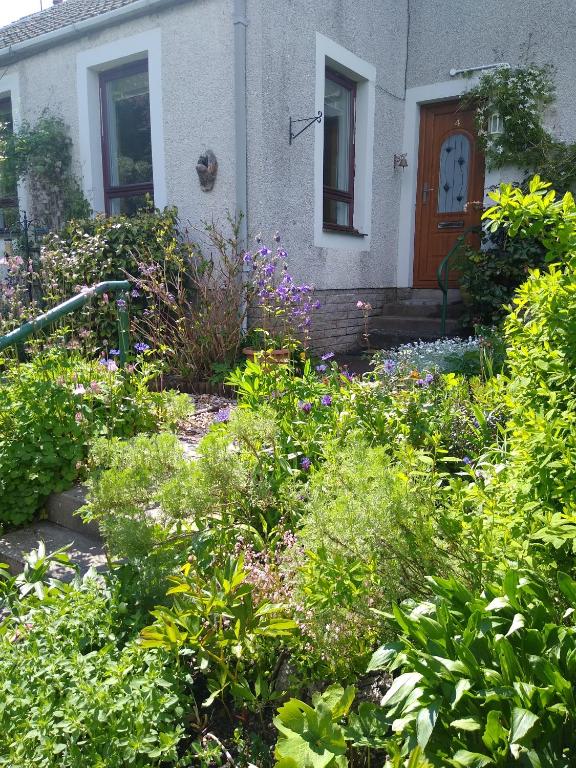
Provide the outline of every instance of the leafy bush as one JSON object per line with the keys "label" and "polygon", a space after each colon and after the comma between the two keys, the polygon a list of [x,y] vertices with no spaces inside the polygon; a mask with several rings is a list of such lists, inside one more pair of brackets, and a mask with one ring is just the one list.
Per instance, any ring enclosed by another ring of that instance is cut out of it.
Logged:
{"label": "leafy bush", "polygon": [[12,605],[12,612],[0,624],[0,732],[0,765],[21,768],[40,765],[49,768],[79,768],[86,765],[107,767],[128,765],[145,767],[177,763],[179,744],[184,736],[184,714],[189,703],[186,678],[166,653],[145,649],[127,638],[130,617],[112,581],[107,589],[91,575],[70,585],[52,581],[52,586],[46,586],[40,598],[35,590]]}
{"label": "leafy bush", "polygon": [[[141,264],[161,262],[169,274],[172,259],[178,259],[184,247],[179,240],[177,214],[175,208],[162,211],[142,210],[132,217],[122,216],[110,217],[98,216],[94,218],[73,220],[67,223],[63,229],[45,237],[38,277],[45,303],[53,306],[75,295],[85,286],[91,286],[101,281],[126,279],[128,275],[139,276]],[[83,343],[94,349],[108,348],[110,340],[117,337],[115,307],[105,295],[84,306],[82,311],[66,319],[72,332],[92,333]],[[135,288],[130,309],[135,316],[141,315],[145,307]]]}
{"label": "leafy bush", "polygon": [[72,144],[68,127],[60,117],[44,113],[33,126],[25,121],[15,130],[2,132],[0,136],[0,171],[5,184],[13,190],[19,180],[26,180],[31,189],[34,214],[44,226],[57,229],[72,217],[87,217],[90,213],[90,207],[83,193],[79,182],[72,169]]}
{"label": "leafy bush", "polygon": [[293,599],[304,634],[309,639],[308,662],[313,670],[316,665],[344,677],[362,671],[382,628],[380,610],[397,600],[428,592],[425,578],[428,573],[455,567],[450,557],[451,543],[435,506],[438,479],[427,456],[406,450],[403,463],[393,462],[384,447],[370,447],[361,439],[352,439],[345,449],[328,449],[326,462],[310,478],[307,501],[294,546],[287,551],[284,566],[286,578],[295,583]]}
{"label": "leafy bush", "polygon": [[558,512],[572,510],[576,483],[576,387],[574,381],[574,367],[576,363],[576,265],[571,262],[563,270],[552,266],[547,273],[534,272],[518,292],[513,311],[505,322],[505,334],[509,347],[510,380],[507,391],[512,418],[511,424],[512,460],[523,478],[529,501]]}
{"label": "leafy bush", "polygon": [[160,647],[179,652],[183,649],[194,654],[194,668],[206,675],[209,694],[203,706],[208,706],[217,698],[229,693],[241,701],[251,701],[259,696],[264,686],[259,685],[253,694],[251,688],[259,677],[260,645],[268,639],[284,637],[297,629],[296,623],[284,615],[284,606],[263,601],[258,604],[254,598],[254,586],[248,580],[242,557],[228,557],[223,563],[213,562],[205,572],[200,561],[189,562],[182,569],[182,575],[171,577],[174,586],[168,590],[168,595],[174,595],[172,608],[158,607],[152,612],[156,622],[142,631],[144,647]]}
{"label": "leafy bush", "polygon": [[411,609],[394,608],[394,615],[401,632],[399,641],[382,647],[375,653],[368,669],[389,669],[400,672],[382,702],[386,719],[391,728],[390,747],[400,748],[404,756],[417,744],[433,766],[501,766],[520,765],[561,768],[573,765],[576,758],[576,708],[574,696],[576,685],[576,629],[569,618],[576,607],[576,582],[559,572],[558,585],[571,609],[563,616],[563,605],[552,600],[548,587],[535,572],[508,570],[501,582],[488,585],[481,595],[472,594],[453,578],[429,578],[438,602],[420,604]]}
{"label": "leafy bush", "polygon": [[9,368],[0,386],[0,521],[13,525],[30,520],[49,494],[69,488],[81,473],[90,442],[96,435],[128,436],[141,431],[155,431],[162,425],[170,426],[189,409],[189,398],[172,393],[155,393],[148,389],[147,382],[156,375],[156,370],[142,361],[121,371],[112,360],[105,365],[87,361],[61,350],[38,356],[31,362]]}
{"label": "leafy bush", "polygon": [[460,262],[459,280],[466,303],[465,317],[468,322],[477,325],[491,325],[500,324],[506,315],[509,306],[518,287],[526,280],[529,269],[543,267],[545,259],[545,250],[537,240],[530,238],[510,238],[503,232],[496,232],[485,238],[484,247],[480,250],[467,249]]}
{"label": "leafy bush", "polygon": [[517,292],[512,310],[504,324],[504,334],[508,347],[509,381],[504,392],[510,411],[510,463],[519,482],[517,504],[524,505],[527,512],[542,509],[555,512],[571,511],[576,484],[575,462],[576,450],[576,393],[574,379],[576,328],[575,309],[576,264],[576,208],[571,194],[567,193],[561,201],[556,201],[554,193],[535,176],[526,195],[503,184],[500,193],[492,195],[497,204],[485,214],[493,229],[504,228],[511,236],[537,238],[546,249],[546,260],[553,263],[547,272],[533,271]]}

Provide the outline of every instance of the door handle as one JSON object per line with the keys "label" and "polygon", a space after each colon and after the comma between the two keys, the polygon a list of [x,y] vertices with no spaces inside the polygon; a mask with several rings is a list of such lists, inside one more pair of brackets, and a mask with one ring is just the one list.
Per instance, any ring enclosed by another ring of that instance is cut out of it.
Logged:
{"label": "door handle", "polygon": [[430,192],[434,191],[434,188],[429,187],[427,182],[425,182],[422,189],[422,204],[424,205],[428,204],[429,194]]}

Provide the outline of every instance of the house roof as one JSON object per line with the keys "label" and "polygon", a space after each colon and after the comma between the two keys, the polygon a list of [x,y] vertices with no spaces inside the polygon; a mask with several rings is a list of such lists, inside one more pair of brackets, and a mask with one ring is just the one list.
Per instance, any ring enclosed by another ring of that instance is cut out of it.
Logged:
{"label": "house roof", "polygon": [[0,29],[0,49],[49,33],[133,3],[138,0],[66,0],[61,4],[52,6],[44,10],[24,17]]}

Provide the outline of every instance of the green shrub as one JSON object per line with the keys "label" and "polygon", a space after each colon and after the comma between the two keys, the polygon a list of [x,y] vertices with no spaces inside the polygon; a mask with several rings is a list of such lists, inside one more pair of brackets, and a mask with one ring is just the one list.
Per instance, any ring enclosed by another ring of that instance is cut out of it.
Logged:
{"label": "green shrub", "polygon": [[[172,262],[177,261],[185,247],[179,239],[177,213],[175,209],[168,208],[163,211],[143,210],[131,217],[121,216],[72,220],[59,232],[48,235],[44,242],[39,276],[44,300],[48,305],[55,305],[77,294],[83,286],[91,286],[101,281],[127,279],[130,275],[137,277],[152,264],[159,262],[169,276]],[[91,334],[84,343],[90,343],[91,348],[107,348],[117,336],[115,306],[108,296],[102,296],[87,304],[82,311],[68,317],[67,324],[74,333],[82,330],[84,338],[88,330]],[[145,309],[144,301],[135,289],[131,304],[131,314],[137,318]]]}
{"label": "green shrub", "polygon": [[256,700],[266,688],[261,682],[262,678],[260,664],[263,656],[261,647],[267,640],[282,638],[294,632],[298,624],[286,617],[284,605],[255,600],[255,587],[249,580],[242,556],[226,558],[223,563],[213,562],[205,571],[200,561],[189,562],[182,569],[182,575],[170,577],[173,585],[166,594],[174,596],[171,608],[158,607],[152,612],[156,622],[142,631],[144,647],[164,648],[178,652],[193,653],[195,670],[206,676],[209,695],[203,706],[209,706],[216,698],[229,694],[241,702]]}
{"label": "green shrub", "polygon": [[473,594],[452,577],[428,579],[438,600],[404,609],[394,608],[394,615],[401,633],[398,641],[377,650],[368,669],[392,669],[398,674],[382,702],[385,717],[391,729],[388,751],[401,751],[405,757],[418,744],[433,766],[500,766],[521,765],[545,768],[569,768],[576,760],[576,629],[571,618],[576,604],[576,582],[559,572],[558,585],[571,609],[563,614],[563,604],[552,599],[547,585],[537,573],[510,569],[500,582],[486,586],[483,594]]}
{"label": "green shrub", "polygon": [[90,362],[61,350],[37,356],[32,362],[10,367],[0,385],[0,521],[11,525],[23,523],[31,519],[50,493],[68,489],[81,474],[91,440],[98,435],[126,437],[141,431],[155,431],[162,425],[170,426],[189,409],[189,398],[172,393],[155,393],[148,389],[147,382],[156,375],[156,370],[142,361],[122,371],[112,362],[102,365],[95,361]]}
{"label": "green shrub", "polygon": [[87,765],[109,768],[127,765],[143,768],[177,762],[179,746],[184,736],[184,719],[189,700],[186,677],[164,652],[143,649],[128,637],[130,617],[112,581],[110,590],[90,576],[81,583],[55,584],[46,588],[41,599],[34,592],[13,606],[13,613],[0,622],[0,765],[15,768],[42,766],[46,768],[80,768]]}
{"label": "green shrub", "polygon": [[393,462],[384,447],[370,447],[361,439],[352,439],[346,448],[328,450],[326,463],[310,478],[307,501],[295,544],[287,553],[284,565],[286,575],[294,584],[293,601],[308,639],[308,660],[312,669],[317,664],[344,677],[361,672],[383,627],[380,611],[396,600],[427,593],[426,574],[455,566],[451,559],[448,529],[443,530],[444,520],[436,508],[438,478],[428,457],[406,450],[404,464]]}
{"label": "green shrub", "polygon": [[576,265],[572,262],[563,269],[552,266],[547,273],[534,272],[519,290],[511,313],[505,322],[505,336],[508,343],[510,381],[506,390],[511,412],[511,458],[523,478],[529,501],[555,511],[573,512],[576,489],[576,387],[574,376],[576,361]]}
{"label": "green shrub", "polygon": [[497,232],[485,239],[484,247],[480,250],[467,249],[459,263],[460,274],[459,279],[466,303],[465,318],[468,323],[474,325],[493,325],[500,324],[504,318],[517,288],[526,280],[529,269],[542,267],[545,262],[545,250],[539,242],[532,238],[509,238],[505,232]]}

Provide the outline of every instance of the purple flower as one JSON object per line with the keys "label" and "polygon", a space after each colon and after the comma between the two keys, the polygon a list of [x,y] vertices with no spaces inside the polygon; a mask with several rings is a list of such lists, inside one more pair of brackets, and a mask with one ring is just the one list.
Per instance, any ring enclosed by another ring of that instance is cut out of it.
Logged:
{"label": "purple flower", "polygon": [[309,470],[311,466],[311,462],[310,458],[304,456],[301,460],[300,464],[301,468],[305,471]]}
{"label": "purple flower", "polygon": [[298,406],[304,413],[308,413],[310,412],[312,408],[312,404],[310,402],[306,401],[300,401],[298,402]]}
{"label": "purple flower", "polygon": [[252,253],[248,251],[244,254],[243,259],[244,263],[248,265],[252,265],[253,258]]}
{"label": "purple flower", "polygon": [[140,294],[138,290],[136,289],[132,289],[131,294],[130,294],[132,298],[139,298],[140,296]]}
{"label": "purple flower", "polygon": [[421,378],[416,381],[416,385],[423,388],[428,386],[432,383],[434,379],[433,375],[429,373],[430,374],[426,374],[426,375],[423,379]]}
{"label": "purple flower", "polygon": [[115,357],[120,355],[120,350],[118,349],[111,349],[110,351],[109,349],[109,354],[111,357]]}
{"label": "purple flower", "polygon": [[342,371],[341,370],[341,375],[349,381],[351,382],[355,379],[355,374],[350,372],[346,370]]}
{"label": "purple flower", "polygon": [[392,359],[388,359],[384,361],[383,366],[384,371],[388,376],[393,375],[396,371],[397,367],[397,363]]}
{"label": "purple flower", "polygon": [[99,364],[103,366],[107,366],[109,361],[105,358],[103,357],[99,359]]}
{"label": "purple flower", "polygon": [[465,456],[462,460],[465,465],[470,465],[472,464],[472,460],[467,456]]}
{"label": "purple flower", "polygon": [[332,404],[332,398],[328,393],[321,398],[321,404],[324,406],[331,406]]}
{"label": "purple flower", "polygon": [[326,371],[327,370],[327,366],[325,364],[321,364],[316,366],[316,371],[320,373],[322,373]]}
{"label": "purple flower", "polygon": [[118,299],[116,302],[117,308],[120,310],[125,310],[127,305],[126,301],[123,299]]}
{"label": "purple flower", "polygon": [[143,353],[149,350],[150,346],[147,344],[143,342],[139,342],[133,346],[137,353]]}
{"label": "purple flower", "polygon": [[323,361],[327,361],[332,359],[333,357],[334,359],[334,354],[333,352],[329,352],[323,355],[322,354],[321,360]]}
{"label": "purple flower", "polygon": [[215,415],[213,419],[213,423],[224,423],[229,421],[231,410],[231,406],[226,406],[226,407],[219,409]]}
{"label": "purple flower", "polygon": [[271,251],[266,247],[265,246],[260,249],[259,253],[262,257],[266,257],[270,255]]}

